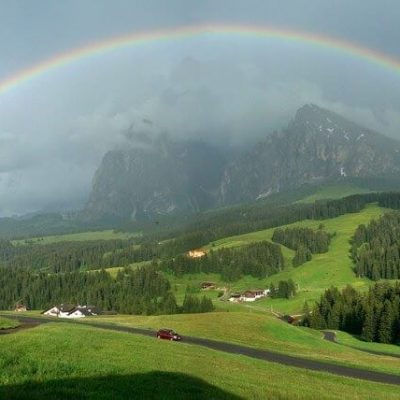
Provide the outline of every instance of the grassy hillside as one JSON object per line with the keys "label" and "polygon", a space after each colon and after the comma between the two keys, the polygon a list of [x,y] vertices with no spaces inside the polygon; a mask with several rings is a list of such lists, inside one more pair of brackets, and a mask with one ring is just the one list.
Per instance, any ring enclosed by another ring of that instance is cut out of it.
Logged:
{"label": "grassy hillside", "polygon": [[165,315],[157,316],[103,316],[92,319],[97,322],[112,323],[129,326],[149,328],[156,330],[162,327],[173,328],[183,335],[201,337],[241,344],[250,347],[273,350],[275,351],[328,362],[349,365],[362,368],[400,374],[400,364],[398,359],[382,356],[377,356],[323,340],[321,332],[306,328],[293,326],[265,313],[244,310],[240,312],[218,312],[202,314]]}
{"label": "grassy hillside", "polygon": [[29,239],[13,240],[13,244],[19,245],[23,245],[28,243],[33,244],[46,244],[62,242],[77,241],[88,241],[120,239],[128,239],[136,236],[139,234],[120,232],[116,232],[113,230],[103,230],[101,231],[88,231],[86,232],[47,236],[30,238]]}
{"label": "grassy hillside", "polygon": [[[400,346],[398,345],[379,343],[371,342],[367,342],[360,340],[356,337],[348,333],[340,331],[335,331],[338,344],[343,344],[343,345],[355,347],[362,350],[376,352],[385,353],[393,355],[400,357]],[[398,362],[400,363],[400,359]]]}
{"label": "grassy hillside", "polygon": [[15,321],[17,320],[1,317],[0,318],[0,330],[3,329],[8,329],[18,327],[19,325],[18,321]]}
{"label": "grassy hillside", "polygon": [[239,356],[231,355],[182,343],[172,343],[124,333],[108,332],[84,326],[62,324],[48,324],[24,332],[3,337],[0,344],[0,397],[10,399],[56,399],[65,398],[88,399],[118,399],[135,398],[158,399],[288,399],[309,399],[311,395],[323,399],[394,399],[398,398],[398,387],[373,383],[287,367]]}
{"label": "grassy hillside", "polygon": [[[322,224],[325,230],[331,233],[335,233],[327,253],[319,254],[314,254],[312,260],[296,268],[291,267],[291,261],[295,252],[282,246],[285,261],[289,268],[282,272],[262,280],[250,277],[244,277],[241,281],[230,283],[220,282],[217,276],[212,276],[220,286],[228,286],[233,290],[265,287],[271,283],[292,278],[299,286],[298,295],[292,299],[268,299],[257,301],[257,306],[273,308],[282,312],[294,313],[301,312],[305,301],[313,302],[318,299],[325,289],[333,285],[340,288],[350,284],[359,289],[366,289],[372,282],[368,280],[356,277],[352,270],[353,264],[349,257],[350,241],[353,234],[359,224],[367,224],[371,219],[380,217],[386,210],[372,203],[359,213],[346,214],[336,218],[317,221],[313,220],[306,220],[286,226],[301,226],[316,229]],[[271,240],[274,228],[225,238],[216,241],[204,247],[208,250],[212,249],[216,250],[225,247],[236,247],[263,240]],[[190,274],[185,278],[190,279]],[[192,275],[191,280],[196,278]]]}
{"label": "grassy hillside", "polygon": [[360,194],[367,193],[371,192],[371,190],[358,186],[350,182],[346,182],[348,183],[335,184],[323,186],[320,188],[316,189],[314,193],[307,196],[296,202],[301,203],[313,203],[314,201],[328,199],[337,199],[345,197],[356,194]]}

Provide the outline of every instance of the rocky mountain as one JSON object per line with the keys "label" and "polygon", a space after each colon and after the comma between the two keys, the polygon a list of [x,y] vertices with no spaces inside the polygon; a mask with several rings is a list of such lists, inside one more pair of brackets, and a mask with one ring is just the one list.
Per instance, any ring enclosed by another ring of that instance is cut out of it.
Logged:
{"label": "rocky mountain", "polygon": [[248,151],[229,161],[217,148],[205,143],[193,141],[175,142],[164,136],[139,141],[142,145],[108,152],[104,157],[94,177],[92,191],[84,214],[90,219],[127,219],[138,220],[161,214],[189,213],[207,209],[219,205],[232,204],[264,198],[271,194],[295,188],[305,184],[320,183],[334,179],[364,178],[395,179],[399,182],[400,170],[400,142],[358,125],[332,112],[313,105],[306,105],[298,110],[294,118],[282,132],[272,134]]}
{"label": "rocky mountain", "polygon": [[248,152],[231,163],[224,172],[220,190],[221,204],[230,204],[259,199],[287,189],[292,189],[304,184],[323,182],[329,179],[350,177],[365,178],[378,178],[398,179],[400,170],[400,142],[394,140],[356,124],[332,112],[312,104],[304,106],[298,110],[294,118],[282,132],[271,135]]}
{"label": "rocky mountain", "polygon": [[225,164],[224,158],[217,149],[202,142],[188,141],[177,143],[164,136],[149,140],[141,145],[108,152],[104,157],[94,177],[92,191],[85,212],[87,218],[94,219],[116,219],[127,218],[133,220],[141,220],[158,214],[189,213],[206,209],[211,207],[215,204],[221,178],[222,171]]}

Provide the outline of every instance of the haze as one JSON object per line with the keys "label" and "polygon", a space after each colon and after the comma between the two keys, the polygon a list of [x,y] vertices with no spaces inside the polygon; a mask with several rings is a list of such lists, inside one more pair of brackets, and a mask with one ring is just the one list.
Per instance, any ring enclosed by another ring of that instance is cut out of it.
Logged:
{"label": "haze", "polygon": [[[330,109],[390,136],[400,139],[400,72],[340,52],[303,43],[226,35],[217,35],[166,41],[156,41],[88,58],[51,71],[28,83],[16,87],[0,96],[0,216],[39,211],[64,210],[82,207],[87,199],[94,171],[107,151],[118,146],[135,145],[128,133],[146,131],[165,132],[174,137],[200,138],[225,146],[248,146],[272,131],[284,127],[298,107],[311,102]],[[323,1],[319,0],[279,1],[114,1],[88,1],[0,2],[0,82],[17,72],[51,57],[78,47],[123,34],[201,23],[234,23],[271,26],[320,34],[352,42],[400,59],[399,41],[400,37],[400,4],[396,1]]]}

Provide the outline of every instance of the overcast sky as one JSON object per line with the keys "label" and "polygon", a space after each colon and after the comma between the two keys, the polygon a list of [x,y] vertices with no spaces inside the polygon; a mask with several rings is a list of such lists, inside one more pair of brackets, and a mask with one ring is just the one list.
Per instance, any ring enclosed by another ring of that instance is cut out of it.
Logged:
{"label": "overcast sky", "polygon": [[[51,71],[0,96],[0,215],[11,215],[40,210],[82,207],[88,195],[93,174],[106,151],[125,144],[127,131],[151,130],[168,132],[171,136],[195,138],[236,145],[251,143],[274,130],[285,126],[297,108],[310,102],[329,108],[386,134],[400,139],[400,73],[328,48],[317,47],[304,43],[226,35],[208,36],[149,43],[88,58]],[[228,23],[272,26],[310,32],[350,41],[400,59],[400,3],[396,0],[280,0],[256,1],[142,0],[12,1],[0,0],[0,82],[18,71],[75,48],[123,34],[200,23]],[[143,126],[143,118],[152,121],[152,125]]]}

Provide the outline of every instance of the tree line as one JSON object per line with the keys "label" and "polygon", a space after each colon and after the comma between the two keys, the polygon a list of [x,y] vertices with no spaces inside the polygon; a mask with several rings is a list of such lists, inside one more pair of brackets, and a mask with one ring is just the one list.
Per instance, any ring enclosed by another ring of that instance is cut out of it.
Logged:
{"label": "tree line", "polygon": [[297,287],[293,280],[291,279],[287,279],[289,280],[282,280],[278,282],[278,284],[271,283],[269,288],[270,290],[270,297],[273,298],[287,298],[287,299],[291,298],[295,296],[297,291]]}
{"label": "tree line", "polygon": [[106,255],[120,252],[126,247],[132,246],[132,242],[125,240],[106,240],[71,242],[64,242],[45,244],[38,244],[16,245],[9,241],[4,240],[0,241],[0,265],[13,268],[27,268],[39,270],[45,270],[52,273],[64,272],[68,272],[85,269],[98,269],[109,265]]}
{"label": "tree line", "polygon": [[222,280],[229,281],[235,281],[239,279],[244,275],[249,275],[260,278],[264,278],[280,271],[284,268],[284,259],[279,245],[266,241],[261,241],[237,248],[225,248],[215,251],[212,250],[207,254],[199,258],[191,258],[185,255],[179,255],[175,257],[161,262],[160,267],[163,271],[167,271],[177,276],[181,276],[188,273],[219,273]]}
{"label": "tree line", "polygon": [[295,267],[304,263],[312,259],[312,254],[319,253],[324,253],[328,251],[331,238],[331,235],[322,230],[322,226],[319,227],[321,228],[316,231],[310,228],[300,227],[295,227],[282,229],[280,228],[274,230],[272,238],[273,241],[281,244],[295,251],[295,255],[292,262]]}
{"label": "tree line", "polygon": [[358,226],[352,239],[352,257],[355,263],[355,271],[358,277],[367,277],[373,280],[386,279],[400,279],[400,212],[394,211],[385,214],[377,220],[372,220],[367,226],[363,225]]}
{"label": "tree line", "polygon": [[0,309],[13,309],[16,303],[22,303],[30,309],[45,309],[61,303],[84,304],[89,304],[105,310],[126,314],[142,314],[146,315],[159,314],[173,314],[183,312],[203,312],[210,311],[214,308],[208,301],[192,296],[182,307],[178,306],[168,280],[158,269],[154,264],[146,267],[135,269],[129,268],[121,269],[114,278],[105,270],[83,273],[76,271],[64,273],[51,274],[19,268],[0,268]]}
{"label": "tree line", "polygon": [[[358,212],[368,203],[376,201],[382,206],[400,208],[400,193],[371,193],[370,194],[356,195],[337,200],[315,202],[314,204],[293,205],[281,207],[268,207],[261,205],[235,207],[231,210],[206,214],[201,217],[194,217],[194,222],[187,224],[184,229],[165,232],[161,235],[148,234],[134,240],[108,240],[73,242],[65,242],[46,244],[28,244],[24,246],[17,246],[8,241],[1,241],[0,246],[0,265],[15,267],[33,268],[50,272],[68,272],[77,270],[98,269],[107,267],[126,266],[132,263],[156,259],[166,259],[185,253],[189,250],[211,243],[220,238],[252,231],[274,227],[291,223],[306,219],[316,219],[333,218],[346,213]],[[307,248],[298,248],[294,261],[297,266],[311,257]],[[263,271],[257,271],[256,276],[263,275]]]}
{"label": "tree line", "polygon": [[397,343],[400,339],[400,282],[393,285],[386,283],[377,283],[369,289],[368,293],[363,293],[357,292],[354,288],[349,285],[341,291],[334,287],[326,290],[311,312],[305,311],[306,314],[302,324],[315,329],[339,329],[354,334],[359,335],[363,340],[371,342],[392,343]]}
{"label": "tree line", "polygon": [[160,252],[168,256],[186,252],[191,249],[198,248],[222,238],[280,226],[308,219],[317,220],[334,218],[344,214],[360,212],[367,204],[376,202],[383,207],[400,209],[400,193],[392,192],[384,193],[369,193],[352,195],[341,199],[317,201],[311,204],[294,204],[282,206],[259,203],[248,205],[232,207],[227,210],[219,210],[198,215],[183,219],[179,226],[166,224],[164,228],[157,227],[149,230],[139,239],[140,243],[146,243],[156,245],[162,241]]}

